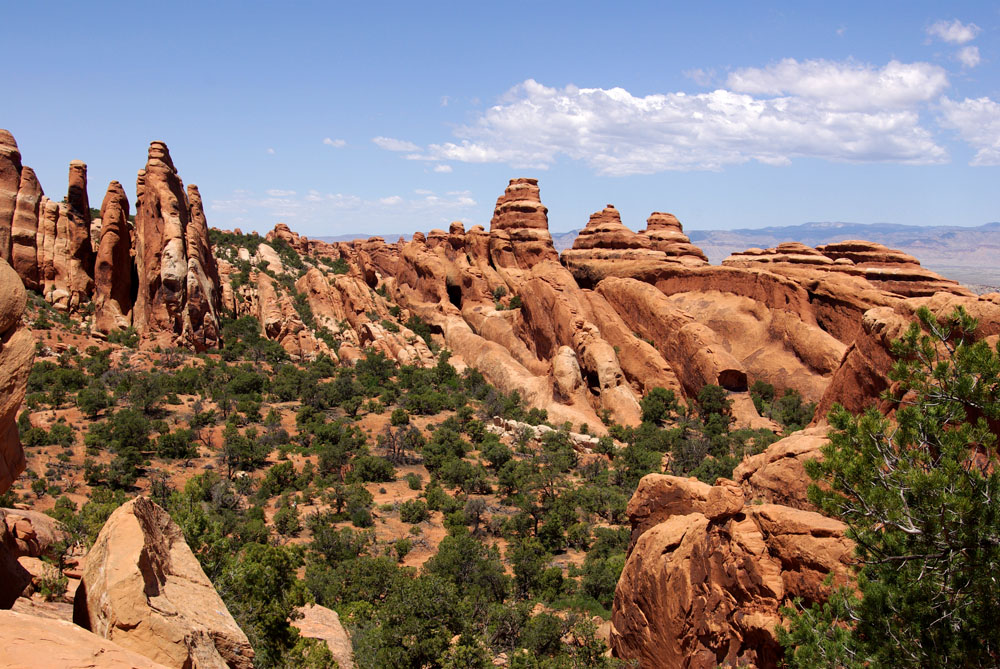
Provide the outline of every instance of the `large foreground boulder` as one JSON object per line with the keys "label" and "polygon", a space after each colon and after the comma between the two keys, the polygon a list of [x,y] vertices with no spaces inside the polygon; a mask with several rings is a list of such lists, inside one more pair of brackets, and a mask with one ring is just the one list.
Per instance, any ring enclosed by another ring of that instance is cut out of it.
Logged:
{"label": "large foreground boulder", "polygon": [[56,667],[64,669],[166,669],[163,665],[91,633],[72,623],[29,615],[12,611],[0,611],[0,664],[9,669],[37,669],[41,667]]}
{"label": "large foreground boulder", "polygon": [[651,473],[642,480],[628,507],[634,539],[614,597],[611,642],[616,657],[639,661],[641,667],[710,669],[720,665],[778,667],[782,656],[775,629],[782,622],[780,610],[799,596],[807,604],[827,599],[831,586],[848,582],[853,544],[844,535],[844,524],[813,512],[772,504],[745,504],[742,490],[731,482],[710,486],[688,479]]}
{"label": "large foreground boulder", "polygon": [[7,262],[0,260],[0,495],[10,489],[15,478],[24,470],[26,463],[15,420],[17,412],[25,395],[27,382],[34,356],[34,340],[30,331],[22,322],[22,316],[26,303],[26,292],[17,275]]}
{"label": "large foreground boulder", "polygon": [[246,636],[239,628],[183,538],[181,530],[163,509],[144,497],[138,497],[121,506],[108,519],[89,554],[81,583],[75,599],[74,621],[102,637],[168,666],[188,669],[226,668],[251,669],[254,654]]}

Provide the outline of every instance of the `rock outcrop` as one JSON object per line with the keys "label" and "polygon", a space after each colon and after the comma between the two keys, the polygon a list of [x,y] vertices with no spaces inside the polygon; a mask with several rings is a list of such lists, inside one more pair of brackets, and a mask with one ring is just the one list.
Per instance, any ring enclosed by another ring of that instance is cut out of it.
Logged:
{"label": "rock outcrop", "polygon": [[649,238],[651,248],[663,253],[668,257],[689,266],[699,266],[707,264],[707,257],[701,249],[690,242],[688,236],[684,234],[680,221],[673,214],[661,212],[654,212],[647,218],[647,228],[638,234]]}
{"label": "rock outcrop", "polygon": [[123,188],[117,181],[111,181],[101,207],[101,231],[95,267],[95,326],[98,331],[107,334],[114,330],[127,328],[130,324],[133,302],[132,251],[132,238],[129,220],[129,204]]}
{"label": "rock outcrop", "polygon": [[807,603],[826,600],[831,590],[827,577],[835,585],[847,582],[853,545],[844,535],[844,524],[816,513],[773,504],[746,504],[742,490],[730,481],[711,486],[693,480],[654,474],[644,476],[627,509],[633,529],[632,543],[614,599],[611,635],[613,654],[651,668],[712,668],[720,665],[778,667],[782,656],[775,629],[781,621],[780,609],[799,596]]}
{"label": "rock outcrop", "polygon": [[218,310],[221,296],[217,267],[209,245],[208,230],[199,193],[193,185],[186,192],[164,142],[153,141],[150,145],[146,167],[140,171],[137,180],[135,255],[137,275],[137,293],[133,313],[133,324],[140,334],[155,337],[162,334],[169,341],[202,350],[218,346],[220,334]]}
{"label": "rock outcrop", "polygon": [[26,303],[26,292],[17,275],[6,261],[0,260],[0,494],[9,490],[14,480],[25,468],[24,452],[19,439],[16,421],[16,414],[26,393],[27,379],[34,359],[34,340],[30,331],[22,323],[22,316]]}
{"label": "rock outcrop", "polygon": [[219,345],[219,308],[221,293],[217,266],[211,246],[200,194],[193,184],[185,191],[163,142],[152,142],[146,167],[137,178],[137,218],[134,232],[129,224],[129,202],[119,182],[112,181],[102,204],[100,223],[91,219],[87,187],[87,167],[79,160],[70,162],[68,194],[62,203],[46,198],[32,170],[22,165],[20,153],[9,131],[0,131],[0,257],[11,263],[27,288],[39,291],[50,304],[63,311],[74,312],[93,298],[95,302],[95,329],[103,334],[132,325],[144,336],[163,339],[168,345],[185,345],[201,350]]}
{"label": "rock outcrop", "polygon": [[144,497],[137,497],[121,506],[109,517],[89,553],[81,584],[75,599],[74,622],[127,649],[168,666],[182,667],[250,669],[253,665],[253,651],[246,637],[236,624],[184,540],[181,531],[165,511]]}
{"label": "rock outcrop", "polygon": [[93,669],[97,667],[104,669],[167,669],[164,665],[89,632],[70,622],[39,617],[11,611],[0,611],[0,645],[3,649],[3,666],[9,669],[34,669],[44,666],[65,669]]}

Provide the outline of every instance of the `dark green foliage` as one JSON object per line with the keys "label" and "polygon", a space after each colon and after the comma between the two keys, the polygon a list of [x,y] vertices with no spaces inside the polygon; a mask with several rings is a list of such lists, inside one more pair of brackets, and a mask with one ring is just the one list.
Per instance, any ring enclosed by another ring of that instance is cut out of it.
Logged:
{"label": "dark green foliage", "polygon": [[[447,580],[432,574],[428,574],[415,578],[399,579],[384,601],[376,608],[368,624],[361,625],[353,639],[355,646],[355,658],[359,667],[377,669],[385,667],[414,667],[435,666],[450,646],[451,637],[463,631],[469,619],[456,587]],[[420,602],[416,608],[413,602]]]}
{"label": "dark green foliage", "polygon": [[109,333],[107,338],[109,343],[121,345],[130,348],[134,348],[138,345],[139,337],[138,332],[130,326],[125,328],[113,330]]}
{"label": "dark green foliage", "polygon": [[801,393],[788,387],[781,396],[776,398],[776,390],[771,384],[758,380],[753,383],[749,390],[751,397],[758,412],[763,416],[772,418],[784,426],[787,433],[804,428],[812,419],[816,407],[815,403],[803,403]]}
{"label": "dark green foliage", "polygon": [[236,320],[224,320],[222,330],[223,339],[225,346],[222,352],[223,359],[228,361],[246,359],[274,363],[287,360],[288,355],[278,342],[269,340],[263,336],[259,322],[251,316],[244,316]]}
{"label": "dark green foliage", "polygon": [[381,457],[369,455],[364,455],[352,459],[352,469],[349,479],[351,481],[374,482],[389,482],[395,480],[395,469],[391,462]]}
{"label": "dark green foliage", "polygon": [[189,429],[178,429],[173,432],[164,433],[160,435],[157,441],[157,455],[162,458],[169,458],[182,459],[197,457],[197,449],[194,442],[194,433]]}
{"label": "dark green foliage", "polygon": [[661,387],[654,387],[640,400],[640,406],[642,410],[642,421],[658,424],[670,418],[678,409],[678,402],[674,391],[665,389]]}
{"label": "dark green foliage", "polygon": [[924,306],[917,313],[920,324],[913,324],[892,350],[897,359],[889,378],[898,384],[898,396],[884,396],[897,404],[892,421],[872,409],[857,417],[838,406],[829,414],[832,429],[822,462],[809,463],[808,472],[830,484],[826,492],[815,486],[810,490],[810,500],[848,523],[848,535],[857,542],[859,599],[842,591],[828,605],[801,612],[783,638],[795,666],[828,666],[961,667],[996,666],[1000,653],[1000,592],[994,580],[1000,568],[1000,467],[997,460],[996,421],[1000,420],[1000,351],[972,338],[977,324],[961,309],[938,321]]}
{"label": "dark green foliage", "polygon": [[413,500],[408,500],[402,503],[400,507],[400,519],[404,522],[414,524],[427,520],[430,516],[426,502],[418,499]]}
{"label": "dark green foliage", "polygon": [[426,563],[424,568],[427,572],[447,580],[463,591],[463,596],[470,598],[478,609],[492,602],[501,602],[506,598],[509,588],[509,578],[505,573],[498,551],[494,548],[488,548],[463,528],[458,528],[441,541],[437,554]]}

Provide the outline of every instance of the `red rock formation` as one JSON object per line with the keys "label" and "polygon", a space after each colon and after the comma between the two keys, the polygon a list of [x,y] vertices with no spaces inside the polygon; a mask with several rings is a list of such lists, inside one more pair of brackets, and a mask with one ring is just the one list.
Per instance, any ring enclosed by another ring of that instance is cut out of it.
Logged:
{"label": "red rock formation", "polygon": [[822,421],[836,402],[853,412],[860,412],[872,405],[889,412],[891,404],[879,400],[882,392],[890,388],[888,374],[895,360],[890,352],[892,341],[899,339],[916,318],[915,313],[919,307],[926,306],[938,317],[948,316],[957,306],[961,306],[978,321],[977,337],[990,338],[1000,335],[1000,294],[995,293],[981,296],[963,296],[942,291],[928,298],[914,298],[896,301],[893,306],[874,308],[865,312],[858,335],[848,348],[817,408],[815,421]]}
{"label": "red rock formation", "polygon": [[707,258],[700,248],[690,242],[689,238],[684,234],[681,223],[673,214],[660,212],[653,212],[647,220],[647,228],[638,234],[649,238],[651,248],[662,252],[670,258],[681,262],[689,266],[698,266],[707,264]]}
{"label": "red rock formation", "polygon": [[782,656],[774,631],[781,621],[780,610],[798,596],[806,602],[823,601],[831,590],[825,579],[831,574],[835,584],[847,582],[853,545],[844,536],[844,524],[812,512],[771,504],[745,505],[742,491],[730,481],[712,487],[690,479],[653,474],[643,478],[627,509],[633,529],[632,545],[614,598],[611,639],[614,655],[653,668],[713,668],[720,664],[777,668]]}
{"label": "red rock formation", "polygon": [[573,249],[647,249],[651,247],[650,240],[631,231],[622,224],[619,212],[613,205],[608,204],[603,210],[592,214],[585,228],[581,230],[574,242]]}
{"label": "red rock formation", "polygon": [[74,622],[104,638],[155,661],[174,667],[229,667],[233,669],[252,669],[254,653],[246,637],[235,622],[183,538],[182,532],[165,511],[144,497],[136,497],[115,510],[106,522],[89,553],[80,588],[75,598]]}
{"label": "red rock formation", "polygon": [[11,230],[21,178],[22,167],[20,151],[12,135],[6,130],[0,129],[0,259],[9,262],[11,258]]}
{"label": "red rock formation", "polygon": [[101,207],[102,228],[95,269],[95,326],[98,331],[107,334],[113,330],[126,328],[131,324],[132,296],[132,239],[129,221],[129,204],[123,188],[117,181],[111,181]]}
{"label": "red rock formation", "polygon": [[37,249],[37,239],[41,200],[43,196],[42,189],[33,170],[25,165],[22,170],[11,231],[11,264],[29,290],[39,290],[39,263]]}
{"label": "red rock formation", "polygon": [[26,292],[17,275],[5,261],[0,260],[0,494],[9,490],[15,478],[25,467],[24,453],[18,435],[16,414],[25,395],[27,380],[34,358],[34,340],[29,329],[23,326],[21,319],[26,303]]}
{"label": "red rock formation", "polygon": [[496,265],[506,267],[518,267],[526,269],[543,260],[559,261],[548,229],[547,208],[541,204],[537,179],[520,178],[511,180],[503,195],[498,198],[491,223],[490,253]]}
{"label": "red rock formation", "polygon": [[4,648],[3,664],[9,669],[35,669],[41,666],[58,667],[62,669],[91,669],[98,666],[104,669],[168,669],[163,665],[155,662],[149,658],[121,647],[66,621],[49,619],[12,611],[0,611],[0,646]]}
{"label": "red rock formation", "polygon": [[199,351],[219,344],[219,326],[218,309],[220,294],[217,269],[209,246],[207,226],[197,188],[191,187],[186,195],[165,143],[155,141],[150,144],[148,162],[137,178],[137,200],[135,257],[138,279],[138,290],[133,313],[133,324],[142,335],[163,335],[174,343],[193,347]]}

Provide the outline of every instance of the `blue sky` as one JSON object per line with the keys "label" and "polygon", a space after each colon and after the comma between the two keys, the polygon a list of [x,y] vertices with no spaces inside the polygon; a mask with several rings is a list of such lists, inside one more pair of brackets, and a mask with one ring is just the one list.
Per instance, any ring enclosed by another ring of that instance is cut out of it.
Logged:
{"label": "blue sky", "polygon": [[211,226],[266,231],[278,220],[309,236],[424,231],[457,220],[488,225],[495,200],[511,177],[537,176],[553,232],[583,227],[590,213],[614,202],[631,228],[639,230],[652,210],[674,212],[688,229],[754,227],[824,221],[975,225],[1000,219],[1000,6],[993,2],[845,2],[747,3],[589,2],[145,3],[4,3],[6,67],[0,68],[0,126],[11,130],[50,197],[64,194],[69,160],[79,158],[89,164],[91,202],[98,207],[109,179],[119,179],[134,200],[134,181],[150,139],[166,140],[184,181],[200,185]]}

